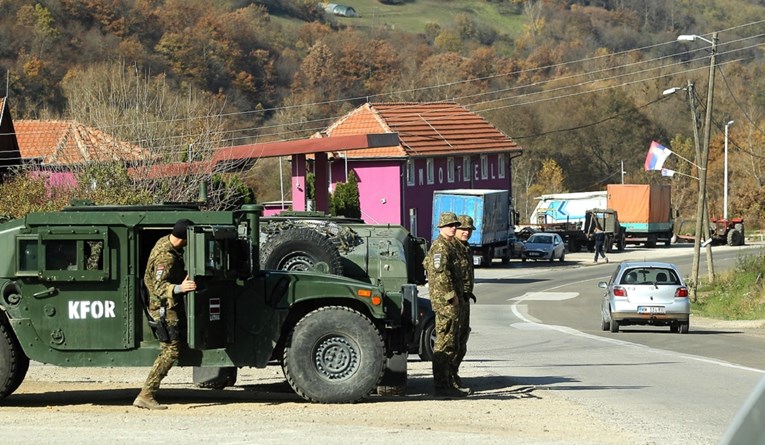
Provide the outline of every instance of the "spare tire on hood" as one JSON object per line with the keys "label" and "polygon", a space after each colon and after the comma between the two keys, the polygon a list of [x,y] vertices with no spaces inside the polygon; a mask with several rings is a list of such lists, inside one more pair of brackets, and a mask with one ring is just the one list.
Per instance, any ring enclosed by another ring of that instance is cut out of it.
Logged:
{"label": "spare tire on hood", "polygon": [[320,271],[338,275],[343,275],[342,258],[335,244],[323,234],[309,228],[292,228],[274,235],[267,240],[262,249],[260,255],[261,268],[267,270],[308,271]]}

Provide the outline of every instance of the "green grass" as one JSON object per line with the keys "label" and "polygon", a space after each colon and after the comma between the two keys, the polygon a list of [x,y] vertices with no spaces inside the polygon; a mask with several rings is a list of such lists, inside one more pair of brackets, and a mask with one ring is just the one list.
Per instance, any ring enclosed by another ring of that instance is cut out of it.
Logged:
{"label": "green grass", "polygon": [[698,290],[698,297],[696,302],[692,303],[693,314],[711,318],[729,320],[748,320],[765,319],[765,255],[757,255],[738,258],[736,267],[732,270],[718,275],[713,285],[701,283]]}
{"label": "green grass", "polygon": [[336,17],[337,22],[346,26],[369,27],[391,26],[398,30],[416,33],[421,33],[425,31],[425,25],[430,22],[438,23],[443,28],[454,26],[454,17],[460,13],[465,13],[472,17],[477,22],[490,26],[500,34],[504,34],[513,37],[519,34],[525,19],[523,15],[517,14],[508,4],[479,1],[461,0],[446,1],[440,0],[418,0],[398,5],[384,5],[375,0],[344,0],[331,2],[353,7],[360,16],[355,18]]}

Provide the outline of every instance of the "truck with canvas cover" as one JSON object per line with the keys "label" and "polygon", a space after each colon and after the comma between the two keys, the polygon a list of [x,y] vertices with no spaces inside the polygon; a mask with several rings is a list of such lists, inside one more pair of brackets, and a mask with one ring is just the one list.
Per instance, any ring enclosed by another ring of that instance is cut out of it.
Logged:
{"label": "truck with canvas cover", "polygon": [[505,264],[520,253],[515,251],[516,242],[514,228],[517,215],[510,202],[508,190],[465,189],[435,191],[433,196],[432,229],[432,240],[440,234],[437,225],[440,214],[444,212],[453,212],[458,215],[467,215],[473,217],[475,228],[468,242],[473,251],[473,263],[477,266],[491,266],[493,258],[499,258]]}
{"label": "truck with canvas cover", "polygon": [[627,243],[637,244],[641,243],[648,247],[655,247],[657,243],[663,243],[666,247],[671,244],[674,233],[674,223],[671,202],[671,186],[655,184],[609,184],[607,188],[608,198],[608,207],[617,211],[621,224],[624,229]]}
{"label": "truck with canvas cover", "polygon": [[589,224],[592,220],[590,213],[593,209],[602,209],[606,208],[607,195],[605,191],[594,191],[590,192],[584,192],[549,194],[538,197],[539,202],[532,213],[530,219],[530,231],[539,231],[557,233],[563,238],[569,252],[578,252],[583,248],[592,249],[594,243],[589,235],[592,229]]}
{"label": "truck with canvas cover", "polygon": [[[191,219],[184,256],[187,272],[197,283],[197,290],[185,295],[185,338],[178,365],[200,367],[265,367],[272,364],[280,365],[292,389],[306,400],[323,403],[355,402],[368,396],[388,374],[406,380],[405,357],[412,347],[418,310],[416,285],[407,283],[395,288],[384,287],[377,278],[366,282],[331,274],[305,271],[261,270],[258,259],[261,206],[248,205],[234,211],[202,211],[197,204],[175,204],[140,206],[96,206],[83,202],[58,212],[34,213],[0,224],[0,244],[7,254],[0,258],[0,399],[14,392],[23,381],[30,361],[73,367],[151,366],[161,348],[146,306],[143,275],[150,251],[159,238],[168,235],[177,219]],[[404,267],[400,253],[392,248],[386,258],[378,257],[380,269]],[[404,363],[394,373],[388,363]]]}

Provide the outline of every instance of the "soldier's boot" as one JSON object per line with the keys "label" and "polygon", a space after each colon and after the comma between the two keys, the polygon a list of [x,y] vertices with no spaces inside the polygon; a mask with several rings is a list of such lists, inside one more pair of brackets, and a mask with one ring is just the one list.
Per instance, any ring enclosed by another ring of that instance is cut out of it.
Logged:
{"label": "soldier's boot", "polygon": [[465,395],[469,395],[473,393],[472,389],[463,385],[461,379],[456,374],[452,376],[451,387],[452,387],[458,391],[465,393]]}
{"label": "soldier's boot", "polygon": [[167,409],[167,406],[159,404],[154,398],[152,394],[143,390],[142,390],[133,402],[133,406],[144,409],[155,410],[163,410]]}

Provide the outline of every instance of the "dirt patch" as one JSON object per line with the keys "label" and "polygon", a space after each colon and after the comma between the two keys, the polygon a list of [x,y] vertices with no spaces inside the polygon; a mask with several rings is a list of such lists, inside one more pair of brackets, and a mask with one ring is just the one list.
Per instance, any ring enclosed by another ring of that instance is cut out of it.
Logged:
{"label": "dirt patch", "polygon": [[[577,443],[600,444],[635,443],[634,438],[588,412],[585,408],[562,397],[556,392],[514,383],[511,377],[480,374],[480,362],[473,362],[465,369],[463,379],[476,390],[472,396],[460,399],[437,398],[431,395],[430,363],[411,361],[407,395],[402,397],[384,397],[373,395],[362,404],[324,405],[304,402],[289,387],[278,368],[240,370],[237,386],[223,390],[204,390],[191,385],[190,369],[173,368],[157,398],[170,406],[167,411],[153,412],[133,408],[131,404],[148,370],[144,368],[64,368],[52,366],[32,366],[26,380],[15,393],[3,401],[0,411],[6,425],[19,425],[9,436],[20,439],[11,443],[52,443],[61,439],[60,431],[67,431],[66,442],[95,443],[99,431],[111,429],[110,443],[126,443],[144,436],[148,419],[155,419],[156,425],[175,429],[175,436],[163,432],[158,436],[191,441],[220,440],[220,428],[225,424],[229,443],[247,441],[256,438],[258,443],[284,443],[290,436],[305,441],[313,437],[336,437],[342,441],[322,440],[323,443],[364,443],[408,444],[412,441],[464,443],[468,439],[482,443]],[[97,419],[98,429],[73,428]]]}

